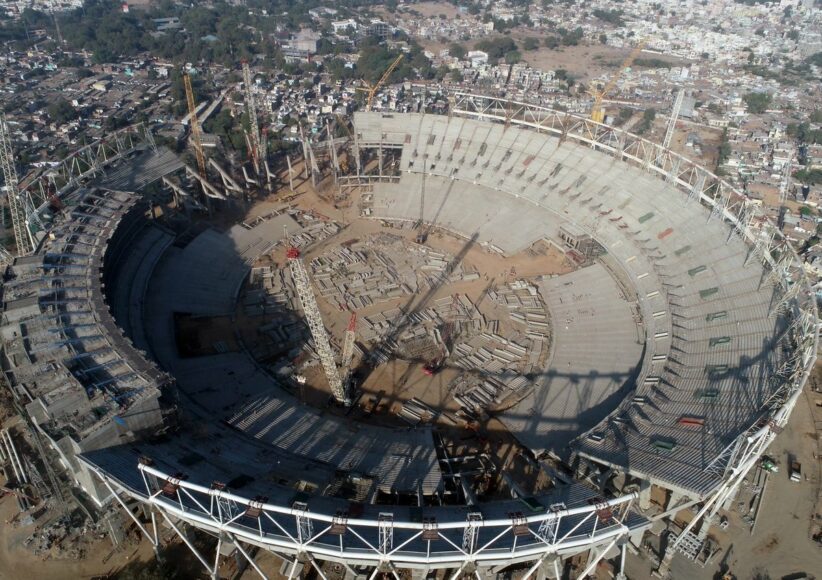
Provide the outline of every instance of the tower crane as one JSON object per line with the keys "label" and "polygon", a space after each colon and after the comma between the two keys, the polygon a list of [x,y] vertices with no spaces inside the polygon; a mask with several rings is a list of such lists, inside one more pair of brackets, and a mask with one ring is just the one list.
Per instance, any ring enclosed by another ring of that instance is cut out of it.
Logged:
{"label": "tower crane", "polygon": [[335,363],[334,354],[330,345],[329,338],[322,319],[306,268],[303,263],[299,249],[290,244],[286,231],[285,238],[288,248],[286,253],[291,273],[314,343],[316,351],[319,357],[331,391],[337,401],[347,405],[351,402],[346,392],[346,386]]}
{"label": "tower crane", "polygon": [[187,72],[183,72],[183,78],[190,119],[191,132],[194,139],[194,145],[197,161],[199,174],[202,179],[206,179],[206,167],[202,144],[199,122],[197,117],[194,96],[190,77]]}
{"label": "tower crane", "polygon": [[670,145],[675,129],[676,124],[682,105],[684,99],[685,91],[684,89],[680,89],[677,94],[676,98],[674,102],[665,137],[662,145],[666,150]]}
{"label": "tower crane", "polygon": [[256,103],[251,83],[251,74],[249,65],[247,60],[242,60],[243,79],[245,94],[245,102],[249,118],[250,130],[249,134],[251,143],[250,152],[255,172],[258,176],[260,172],[261,142]]}
{"label": "tower crane", "polygon": [[594,101],[590,116],[592,120],[600,123],[604,121],[604,112],[602,105],[604,97],[613,89],[623,72],[630,67],[633,62],[643,49],[646,43],[644,40],[635,47],[622,63],[617,73],[613,75],[606,85],[600,90],[592,87],[588,89],[588,93],[594,98]]}
{"label": "tower crane", "polygon": [[0,112],[0,161],[4,177],[15,240],[18,256],[24,256],[30,254],[34,251],[35,247],[28,228],[25,207],[18,188],[18,179],[14,164],[14,154],[5,115]]}
{"label": "tower crane", "polygon": [[358,90],[364,91],[368,93],[366,108],[366,111],[371,111],[374,97],[376,93],[381,87],[385,83],[404,57],[401,53],[389,66],[378,81],[376,84],[364,87],[360,87]]}
{"label": "tower crane", "polygon": [[353,360],[356,332],[357,317],[356,312],[352,312],[347,329],[345,333],[340,366],[343,373],[343,380],[346,387],[346,392],[350,394],[351,390],[350,386],[351,366]]}

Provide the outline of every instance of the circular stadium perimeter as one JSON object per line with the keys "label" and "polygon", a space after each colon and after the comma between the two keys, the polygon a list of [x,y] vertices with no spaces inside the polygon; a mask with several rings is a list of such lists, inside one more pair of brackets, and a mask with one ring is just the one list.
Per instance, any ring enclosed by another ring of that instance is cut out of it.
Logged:
{"label": "circular stadium perimeter", "polygon": [[[379,169],[339,179],[360,190],[360,218],[419,228],[432,227],[505,260],[543,240],[577,258],[586,267],[535,283],[552,320],[550,354],[530,368],[526,395],[496,414],[509,433],[538,460],[550,457],[573,467],[573,476],[551,471],[552,485],[532,494],[510,482],[511,500],[479,501],[466,489],[460,506],[442,499],[451,463],[432,428],[382,426],[305,404],[245,350],[192,358],[181,356],[175,336],[181,312],[189,319],[227,317],[236,312],[250,275],[266,276],[255,261],[281,246],[283,226],[309,246],[328,225],[279,208],[230,227],[177,233],[146,219],[145,187],[184,167],[141,128],[130,128],[85,149],[26,186],[28,191],[58,191],[61,207],[42,205],[32,234],[39,244],[36,254],[16,260],[4,285],[4,364],[15,394],[74,480],[100,505],[116,501],[156,547],[160,519],[177,531],[209,572],[216,576],[221,549],[233,548],[258,571],[252,549],[266,549],[292,561],[289,578],[302,566],[336,561],[351,573],[452,568],[455,576],[520,565],[531,574],[557,575],[562,559],[591,549],[585,575],[604,557],[651,527],[641,512],[652,484],[671,492],[669,506],[685,495],[702,506],[694,524],[723,506],[788,419],[816,358],[816,306],[798,257],[752,202],[713,174],[671,151],[615,128],[529,104],[456,93],[449,115],[356,113],[354,121],[356,156],[379,161]],[[217,557],[201,554],[182,532],[183,522],[217,537]],[[589,484],[605,473],[622,479],[605,495]],[[355,489],[367,479],[375,490],[364,502]],[[402,327],[416,311],[405,311],[385,325]],[[134,501],[146,507],[142,518],[132,513]]]}

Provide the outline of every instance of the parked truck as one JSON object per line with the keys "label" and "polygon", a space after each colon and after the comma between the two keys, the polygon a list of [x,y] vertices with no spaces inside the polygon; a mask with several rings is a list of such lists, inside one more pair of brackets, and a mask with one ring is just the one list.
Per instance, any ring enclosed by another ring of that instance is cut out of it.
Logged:
{"label": "parked truck", "polygon": [[790,480],[796,482],[801,481],[801,465],[799,461],[793,460],[790,464]]}

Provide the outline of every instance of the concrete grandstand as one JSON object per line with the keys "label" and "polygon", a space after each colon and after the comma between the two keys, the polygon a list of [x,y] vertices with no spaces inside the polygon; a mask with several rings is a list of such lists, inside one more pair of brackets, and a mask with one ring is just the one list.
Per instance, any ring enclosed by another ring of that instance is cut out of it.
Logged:
{"label": "concrete grandstand", "polygon": [[[77,482],[99,505],[120,504],[156,547],[158,535],[131,512],[134,501],[177,530],[182,521],[214,535],[256,567],[250,548],[269,550],[291,562],[289,578],[303,562],[320,570],[318,560],[343,563],[349,574],[441,569],[480,574],[519,565],[529,576],[558,577],[564,558],[589,551],[585,574],[648,530],[652,488],[668,492],[664,510],[699,502],[699,512],[674,545],[687,554],[786,421],[816,356],[816,308],[795,255],[747,199],[705,170],[647,141],[598,123],[522,103],[458,93],[448,115],[356,113],[352,146],[372,164],[348,180],[362,186],[361,219],[440,231],[506,259],[543,243],[566,253],[576,265],[573,272],[534,279],[532,295],[540,304],[521,320],[532,323],[517,342],[487,330],[485,336],[511,347],[471,351],[476,360],[526,351],[527,367],[508,404],[473,413],[491,412],[553,479],[550,486],[530,492],[505,475],[511,497],[480,501],[467,486],[451,495],[455,465],[434,425],[400,426],[352,419],[339,412],[311,406],[248,346],[192,356],[181,349],[179,316],[234,319],[259,259],[284,245],[283,232],[317,241],[328,226],[284,204],[252,221],[177,233],[147,217],[143,188],[184,167],[171,152],[145,143],[102,174],[82,175],[61,193],[67,209],[43,212],[48,231],[34,256],[15,260],[3,284],[3,364],[15,394]],[[419,308],[400,311],[380,345],[387,344],[423,313]],[[498,372],[464,371],[510,383],[512,364],[497,363]],[[308,336],[296,327],[286,333],[305,343]],[[191,547],[206,568],[217,569]]]}

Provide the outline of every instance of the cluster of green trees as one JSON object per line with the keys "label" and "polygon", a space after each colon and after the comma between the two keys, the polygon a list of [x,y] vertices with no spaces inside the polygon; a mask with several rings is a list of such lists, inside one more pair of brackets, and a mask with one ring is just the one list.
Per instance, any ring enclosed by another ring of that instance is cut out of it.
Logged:
{"label": "cluster of green trees", "polygon": [[768,108],[772,101],[772,97],[769,93],[759,92],[750,92],[742,96],[743,100],[749,113],[758,114],[764,113]]}
{"label": "cluster of green trees", "polygon": [[545,46],[551,49],[555,49],[564,46],[577,46],[583,37],[583,31],[581,27],[576,27],[574,30],[570,31],[562,27],[558,27],[556,35],[547,35],[544,40]]}
{"label": "cluster of green trees", "polygon": [[634,65],[639,67],[650,68],[669,68],[673,65],[671,63],[665,60],[657,58],[638,58],[634,60]]}
{"label": "cluster of green trees", "polygon": [[56,123],[61,124],[71,121],[77,118],[78,114],[74,107],[65,99],[63,97],[59,97],[47,107],[47,112],[50,118]]}
{"label": "cluster of green trees", "polygon": [[463,59],[467,53],[466,48],[462,44],[458,43],[452,43],[449,47],[449,54],[453,57],[459,59]]}
{"label": "cluster of green trees", "polygon": [[[361,45],[358,59],[354,67],[348,66],[344,60],[336,58],[326,60],[324,64],[325,70],[336,80],[347,80],[361,78],[371,84],[376,83],[382,76],[394,60],[400,55],[399,51],[390,49],[380,44],[374,39],[369,39]],[[391,74],[387,82],[392,83],[401,82],[406,79],[420,78],[441,80],[449,72],[445,67],[434,68],[430,60],[425,56],[421,47],[413,42],[409,42],[410,49]]]}
{"label": "cluster of green trees", "polygon": [[618,9],[611,10],[595,9],[592,14],[599,19],[612,24],[618,27],[624,26],[625,22],[622,17],[623,11]]}
{"label": "cluster of green trees", "polygon": [[643,112],[643,116],[641,121],[636,125],[635,130],[636,134],[641,135],[647,132],[651,127],[656,116],[656,110],[653,108],[648,108]]}
{"label": "cluster of green trees", "polygon": [[533,51],[539,48],[540,44],[540,40],[536,37],[528,37],[523,40],[522,46],[524,50],[529,51]]}
{"label": "cluster of green trees", "polygon": [[802,183],[813,185],[822,184],[822,170],[818,169],[804,169],[794,173],[794,179]]}
{"label": "cluster of green trees", "polygon": [[723,175],[725,171],[720,168],[729,160],[731,152],[731,147],[729,142],[728,131],[726,127],[723,132],[717,155],[715,171],[717,175]]}
{"label": "cluster of green trees", "polygon": [[517,45],[515,41],[509,37],[503,36],[504,37],[487,38],[482,40],[475,45],[475,50],[480,50],[487,53],[490,60],[495,61],[504,57],[508,60],[510,55],[513,53],[519,54]]}
{"label": "cluster of green trees", "polygon": [[[191,10],[187,5],[167,0],[152,3],[151,9],[124,13],[120,0],[85,0],[83,7],[57,15],[63,38],[71,50],[86,50],[92,53],[96,62],[111,62],[134,56],[145,50],[162,57],[187,62],[203,61],[234,66],[239,59],[262,53],[276,60],[280,57],[275,45],[268,37],[282,27],[295,30],[303,26],[317,27],[307,11],[325,4],[322,0],[248,0],[242,4],[218,0]],[[32,42],[29,31],[36,28],[45,28],[55,37],[54,22],[50,15],[27,8],[19,21],[7,21],[0,26],[0,40],[14,41],[22,45]],[[186,32],[174,31],[157,36],[153,18],[178,17]],[[377,4],[377,0],[346,0],[346,8]]]}
{"label": "cluster of green trees", "polygon": [[[791,123],[787,125],[786,132],[787,134],[803,144],[818,144],[822,143],[822,129],[813,129],[809,122],[802,122],[800,123]],[[815,114],[820,113],[817,110]]]}

